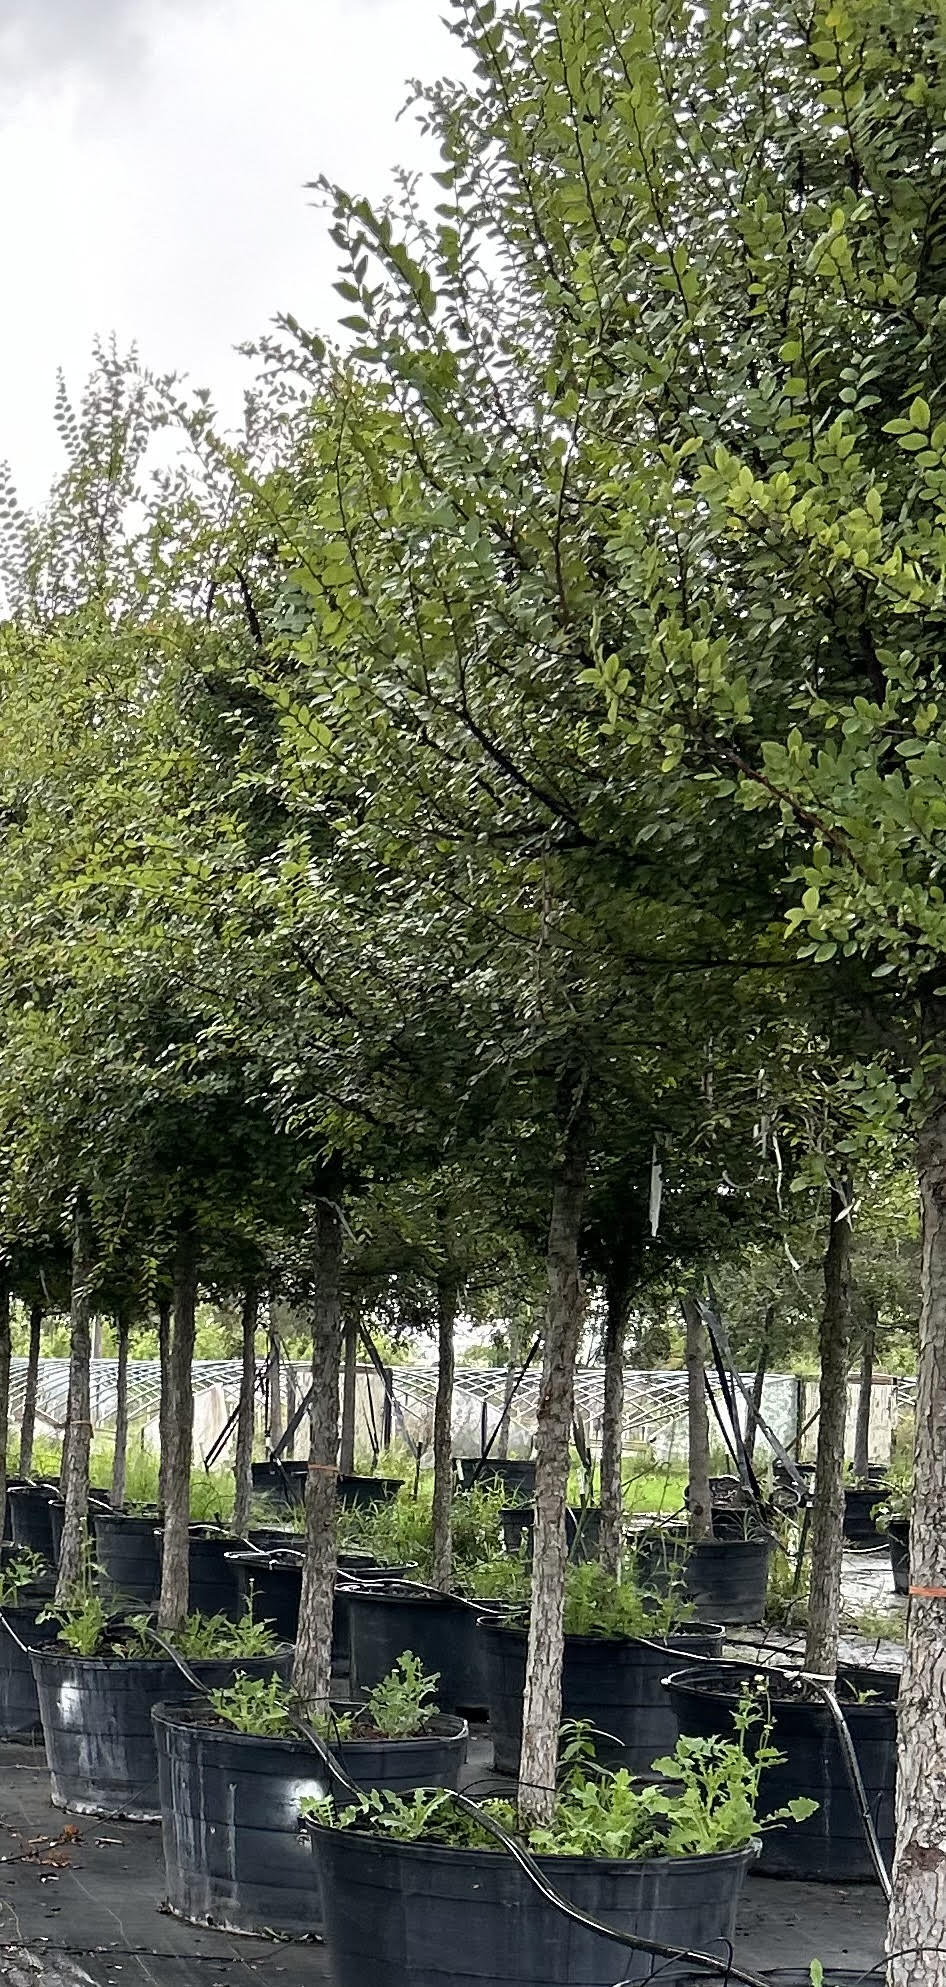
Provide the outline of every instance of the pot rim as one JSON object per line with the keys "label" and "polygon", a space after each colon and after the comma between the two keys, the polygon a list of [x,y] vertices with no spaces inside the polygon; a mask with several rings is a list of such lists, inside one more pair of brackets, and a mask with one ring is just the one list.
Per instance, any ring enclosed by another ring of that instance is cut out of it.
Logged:
{"label": "pot rim", "polygon": [[[532,1857],[539,1868],[550,1873],[557,1869],[570,1872],[591,1866],[606,1873],[621,1873],[633,1870],[659,1872],[668,1868],[698,1868],[717,1869],[724,1864],[748,1864],[758,1856],[762,1840],[756,1837],[740,1849],[705,1853],[697,1855],[620,1859],[591,1856],[536,1854]],[[306,1815],[300,1818],[303,1829],[317,1839],[352,1836],[362,1848],[367,1845],[377,1853],[396,1851],[424,1859],[448,1862],[457,1858],[466,1858],[475,1867],[495,1867],[499,1859],[512,1860],[500,1845],[495,1849],[456,1847],[419,1841],[402,1842],[391,1836],[374,1835],[367,1831],[333,1829]]]}
{"label": "pot rim", "polygon": [[[301,1736],[282,1737],[243,1733],[209,1721],[213,1714],[208,1710],[206,1723],[198,1717],[185,1717],[178,1715],[185,1710],[199,1710],[203,1705],[202,1699],[193,1696],[176,1700],[160,1699],[151,1709],[152,1722],[171,1730],[199,1731],[205,1741],[216,1745],[237,1741],[251,1748],[282,1748],[288,1753],[303,1752],[310,1757],[318,1757],[315,1749]],[[454,1714],[440,1713],[434,1723],[450,1729],[429,1731],[410,1738],[385,1738],[381,1736],[331,1739],[325,1742],[332,1751],[367,1752],[390,1746],[439,1747],[448,1742],[464,1743],[469,1735],[468,1721]],[[334,1708],[341,1712],[344,1708],[340,1705]]]}
{"label": "pot rim", "polygon": [[[126,1673],[130,1668],[151,1672],[159,1669],[174,1668],[180,1673],[178,1666],[170,1655],[161,1657],[117,1656],[100,1657],[84,1656],[51,1644],[35,1651],[42,1659],[75,1666],[85,1670],[109,1673],[116,1671]],[[293,1645],[281,1642],[274,1651],[267,1655],[241,1654],[184,1658],[197,1674],[204,1666],[217,1668],[223,1665],[273,1663],[291,1656],[293,1652]]]}
{"label": "pot rim", "polygon": [[[725,1635],[722,1624],[703,1623],[688,1628],[668,1631],[666,1636],[656,1633],[651,1637],[624,1635],[586,1634],[565,1633],[565,1645],[586,1648],[603,1647],[611,1649],[617,1646],[653,1651],[666,1648],[674,1653],[673,1644],[682,1641],[704,1640],[713,1635]],[[479,1617],[477,1623],[524,1641],[528,1635],[528,1629],[504,1620]]]}
{"label": "pot rim", "polygon": [[[727,1689],[725,1680],[715,1689],[703,1668],[692,1666],[675,1671],[661,1679],[662,1687],[736,1706],[741,1701],[741,1693],[735,1687]],[[821,1699],[784,1696],[771,1699],[772,1710],[800,1710],[830,1719],[831,1714],[827,1703]],[[839,1701],[846,1720],[849,1714],[896,1717],[896,1696],[875,1702]],[[899,1672],[869,1665],[850,1665],[861,1674],[873,1674],[880,1678],[895,1678],[899,1685]],[[732,1664],[732,1670],[751,1671],[763,1677],[776,1676],[780,1673],[773,1667]],[[782,1674],[799,1675],[796,1670],[785,1670]],[[724,1667],[713,1662],[706,1667]]]}

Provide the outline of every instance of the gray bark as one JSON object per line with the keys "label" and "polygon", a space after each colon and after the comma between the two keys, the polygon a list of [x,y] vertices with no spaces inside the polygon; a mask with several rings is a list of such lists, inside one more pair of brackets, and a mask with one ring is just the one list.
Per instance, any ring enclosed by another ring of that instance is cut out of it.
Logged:
{"label": "gray bark", "polygon": [[30,1475],[32,1468],[38,1384],[38,1372],[42,1340],[42,1329],[45,1313],[42,1304],[34,1303],[30,1309],[28,1354],[18,1468],[22,1476]]}
{"label": "gray bark", "polygon": [[160,1375],[159,1429],[159,1474],[158,1497],[162,1513],[166,1503],[166,1476],[172,1391],[171,1366],[171,1326],[172,1304],[170,1298],[161,1297],[158,1307],[158,1336]]}
{"label": "gray bark", "polygon": [[90,1372],[91,1346],[91,1285],[93,1265],[93,1246],[90,1216],[84,1197],[79,1196],[73,1218],[69,1392],[69,1402],[63,1452],[62,1486],[65,1505],[62,1543],[55,1597],[58,1604],[66,1600],[80,1581],[85,1570],[87,1539],[91,1429]]}
{"label": "gray bark", "polygon": [[445,1593],[450,1590],[452,1579],[452,1512],[453,1490],[452,1435],[455,1351],[455,1329],[459,1298],[459,1287],[456,1277],[445,1270],[437,1280],[438,1346],[438,1375],[433,1424],[433,1496],[432,1519],[433,1541],[432,1584]]}
{"label": "gray bark", "polygon": [[168,1365],[169,1397],[165,1430],[164,1483],[165,1502],[161,1586],[158,1615],[160,1628],[175,1630],[187,1616],[189,1603],[189,1559],[190,1483],[193,1437],[193,1376],[198,1268],[196,1238],[191,1220],[184,1218],[179,1233],[175,1266],[172,1326]]}
{"label": "gray bark", "polygon": [[123,1306],[118,1309],[115,1320],[117,1361],[116,1416],[110,1501],[113,1509],[121,1510],[125,1499],[128,1426],[128,1359],[131,1318],[127,1309]]}
{"label": "gray bark", "polygon": [[844,1181],[840,1188],[832,1186],[830,1196],[830,1228],[824,1263],[824,1298],[820,1334],[820,1377],[818,1436],[811,1531],[811,1578],[805,1658],[806,1668],[817,1674],[833,1678],[837,1665],[843,1538],[844,1497],[843,1472],[851,1325],[850,1283],[851,1225],[843,1210],[850,1204],[851,1186]]}
{"label": "gray bark", "polygon": [[877,1320],[876,1306],[871,1304],[869,1320],[863,1335],[861,1354],[853,1466],[855,1477],[863,1482],[867,1479],[870,1461],[870,1428]]}
{"label": "gray bark", "polygon": [[259,1292],[255,1285],[249,1284],[245,1290],[241,1315],[241,1341],[242,1365],[234,1464],[235,1487],[233,1525],[236,1533],[245,1534],[249,1523],[252,1488],[252,1467],[255,1425],[256,1365],[256,1335],[259,1307]]}
{"label": "gray bark", "polygon": [[336,1530],[341,1342],[340,1284],[342,1259],[342,1222],[336,1205],[320,1200],[317,1209],[317,1262],[312,1294],[312,1377],[314,1390],[310,1418],[310,1452],[305,1504],[306,1538],[299,1621],[292,1680],[297,1695],[312,1708],[325,1708],[330,1695],[332,1622],[336,1562]]}
{"label": "gray bark", "polygon": [[687,1296],[682,1303],[686,1329],[686,1352],[688,1415],[688,1532],[692,1543],[713,1537],[712,1508],[709,1463],[709,1432],[706,1393],[707,1336],[696,1299]]}
{"label": "gray bark", "polygon": [[946,1100],[931,1112],[919,1138],[918,1167],[922,1215],[922,1252],[914,1490],[911,1541],[911,1583],[915,1593],[909,1603],[905,1657],[898,1704],[897,1845],[888,1929],[889,1987],[946,1987],[946,1784],[940,1763],[946,1758],[946,1364]]}
{"label": "gray bark", "polygon": [[536,1427],[536,1471],[533,1570],[519,1789],[519,1811],[523,1826],[548,1825],[553,1818],[562,1688],[564,1579],[567,1555],[565,1519],[575,1369],[584,1304],[579,1258],[579,1237],[588,1169],[590,1121],[584,1096],[575,1097],[561,1162],[554,1185],[547,1251],[549,1290],[543,1372]]}
{"label": "gray bark", "polygon": [[8,1435],[11,1351],[10,1287],[6,1275],[2,1274],[0,1278],[0,1537],[5,1523],[8,1465]]}
{"label": "gray bark", "polygon": [[600,1481],[601,1530],[600,1537],[600,1562],[607,1572],[615,1576],[620,1568],[623,1537],[623,1481],[624,1353],[629,1294],[621,1278],[616,1276],[608,1280],[606,1296],[607,1309],[604,1340],[604,1362]]}
{"label": "gray bark", "polygon": [[357,1368],[359,1337],[359,1320],[357,1310],[353,1302],[344,1326],[344,1356],[340,1453],[340,1470],[343,1475],[353,1474],[355,1461],[355,1435],[357,1388]]}

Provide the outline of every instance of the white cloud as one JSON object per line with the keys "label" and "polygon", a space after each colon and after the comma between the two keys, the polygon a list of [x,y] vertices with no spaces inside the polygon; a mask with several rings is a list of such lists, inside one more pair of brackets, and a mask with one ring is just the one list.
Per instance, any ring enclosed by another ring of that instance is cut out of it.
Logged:
{"label": "white cloud", "polygon": [[39,496],[56,461],[50,414],[56,365],[63,363],[71,384],[80,385],[94,333],[138,341],[144,360],[163,370],[180,369],[232,398],[243,376],[232,346],[259,331],[282,308],[323,327],[336,317],[333,252],[322,217],[303,188],[321,172],[376,195],[385,188],[392,163],[435,163],[409,117],[397,123],[408,75],[440,73],[457,60],[433,0],[189,0],[58,0],[3,0],[0,60],[8,80],[0,108],[0,253],[5,281],[0,326],[0,456],[8,455],[27,497]]}

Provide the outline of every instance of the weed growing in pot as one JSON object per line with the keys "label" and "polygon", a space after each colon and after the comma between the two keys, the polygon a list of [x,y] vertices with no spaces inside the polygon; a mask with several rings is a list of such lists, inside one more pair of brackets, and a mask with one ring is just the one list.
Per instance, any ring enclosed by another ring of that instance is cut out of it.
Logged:
{"label": "weed growing in pot", "polygon": [[338,1514],[338,1549],[346,1548],[368,1551],[381,1564],[416,1566],[418,1578],[426,1579],[431,1571],[433,1543],[431,1502],[429,1486],[425,1486],[423,1493],[415,1499],[405,1490],[390,1500],[367,1506],[340,1510]]}
{"label": "weed growing in pot", "polygon": [[473,1565],[464,1576],[464,1590],[468,1597],[475,1600],[504,1602],[511,1605],[528,1603],[531,1591],[531,1561],[524,1551],[513,1553],[497,1552]]}
{"label": "weed growing in pot", "polygon": [[42,1556],[28,1548],[22,1548],[0,1570],[0,1608],[16,1605],[22,1591],[36,1581],[48,1574],[49,1569]]}
{"label": "weed growing in pot", "polygon": [[56,1620],[59,1624],[57,1641],[76,1655],[91,1658],[101,1653],[111,1621],[108,1611],[99,1594],[91,1590],[79,1593],[53,1608],[46,1609],[37,1619],[41,1622]]}
{"label": "weed growing in pot", "polygon": [[437,1713],[435,1695],[440,1673],[425,1674],[421,1661],[409,1650],[399,1655],[392,1671],[376,1685],[366,1699],[365,1711],[370,1722],[381,1736],[392,1739],[412,1737],[421,1732]]}
{"label": "weed growing in pot", "polygon": [[566,1572],[564,1622],[565,1634],[611,1638],[659,1639],[684,1625],[692,1613],[681,1588],[671,1586],[667,1593],[659,1596],[643,1590],[628,1576],[618,1579],[607,1573],[597,1562],[569,1565]]}
{"label": "weed growing in pot", "polygon": [[219,1658],[268,1656],[276,1652],[281,1644],[269,1623],[256,1621],[246,1613],[236,1622],[222,1614],[208,1616],[196,1613],[189,1616],[173,1636],[174,1645],[185,1658],[214,1660]]}
{"label": "weed growing in pot", "polygon": [[[809,1817],[818,1804],[802,1797],[764,1817],[757,1813],[761,1774],[782,1758],[771,1742],[772,1724],[758,1697],[745,1697],[736,1716],[736,1739],[681,1737],[673,1754],[654,1762],[663,1779],[661,1784],[636,1783],[626,1769],[595,1769],[587,1757],[583,1739],[572,1730],[566,1766],[551,1827],[530,1830],[523,1840],[531,1851],[552,1856],[602,1857],[622,1861],[729,1853],[745,1848],[763,1831]],[[420,1790],[408,1797],[373,1789],[356,1805],[337,1813],[331,1799],[307,1803],[306,1812],[323,1825],[390,1835],[401,1842],[423,1840],[460,1848],[496,1848],[495,1838],[470,1809],[457,1806],[449,1792]],[[515,1834],[516,1813],[510,1802],[491,1800],[482,1804],[482,1813]]]}

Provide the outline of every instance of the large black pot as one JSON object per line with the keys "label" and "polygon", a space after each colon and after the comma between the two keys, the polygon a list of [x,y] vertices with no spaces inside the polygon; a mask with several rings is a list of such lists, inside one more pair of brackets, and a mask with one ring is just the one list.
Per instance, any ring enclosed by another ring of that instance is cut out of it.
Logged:
{"label": "large black pot", "polygon": [[[596,1559],[600,1548],[600,1534],[601,1514],[599,1507],[577,1508],[568,1507],[566,1511],[566,1533],[569,1559],[577,1563]],[[528,1505],[505,1507],[500,1513],[504,1549],[511,1554],[525,1553],[531,1558],[533,1547],[534,1525],[534,1508]]]}
{"label": "large black pot", "polygon": [[[306,1838],[299,1831],[299,1802],[332,1792],[331,1778],[313,1748],[300,1741],[250,1737],[207,1724],[205,1707],[193,1701],[155,1706],[153,1720],[159,1766],[162,1824],[169,1907],[174,1914],[193,1922],[245,1933],[264,1930],[299,1937],[321,1929],[321,1899]],[[429,1736],[400,1741],[354,1740],[340,1742],[334,1749],[349,1778],[359,1787],[385,1787],[404,1793],[418,1786],[455,1788],[466,1751],[467,1727],[461,1719],[440,1718]]]}
{"label": "large black pot", "polygon": [[843,1535],[848,1544],[862,1548],[883,1545],[886,1539],[872,1515],[875,1508],[884,1501],[885,1487],[882,1481],[844,1488],[844,1504]]}
{"label": "large black pot", "polygon": [[[730,1737],[744,1679],[752,1674],[763,1675],[768,1688],[774,1739],[785,1760],[762,1773],[759,1813],[776,1810],[800,1795],[816,1800],[818,1809],[805,1821],[764,1834],[759,1869],[762,1874],[833,1883],[873,1881],[875,1874],[831,1713],[825,1703],[776,1694],[787,1684],[785,1671],[749,1672],[743,1664],[725,1663],[682,1671],[670,1676],[667,1688],[682,1731],[689,1735]],[[852,1738],[878,1840],[888,1866],[893,1862],[896,1756],[896,1701],[899,1679],[895,1673],[842,1666],[838,1674],[844,1719]],[[867,1703],[845,1702],[845,1688],[876,1693]]]}
{"label": "large black pot", "polygon": [[[189,1548],[189,1610],[206,1615],[222,1614],[231,1621],[239,1619],[241,1610],[240,1587],[237,1570],[228,1557],[240,1549],[241,1540],[225,1531],[211,1527],[193,1526],[190,1533]],[[163,1532],[155,1527],[154,1534],[160,1562],[163,1562]]]}
{"label": "large black pot", "polygon": [[[565,1635],[562,1715],[565,1720],[588,1721],[595,1728],[595,1754],[604,1764],[627,1767],[635,1775],[649,1772],[655,1759],[673,1750],[678,1733],[677,1720],[661,1681],[677,1660],[721,1656],[723,1631],[708,1626],[650,1643],[633,1639]],[[497,1771],[518,1773],[526,1667],[527,1635],[525,1628],[481,1618],[478,1629],[485,1660],[490,1729]]]}
{"label": "large black pot", "polygon": [[468,1490],[476,1486],[492,1489],[500,1485],[505,1496],[525,1500],[531,1500],[535,1490],[536,1462],[530,1459],[463,1458],[458,1461],[457,1466],[461,1487]]}
{"label": "large black pot", "polygon": [[44,1597],[32,1600],[22,1597],[17,1603],[5,1606],[0,1611],[0,1739],[14,1739],[38,1730],[40,1723],[39,1705],[29,1651],[53,1640],[58,1632],[58,1622],[39,1623],[36,1617],[50,1606],[49,1599]]}
{"label": "large black pot", "polygon": [[337,1487],[339,1502],[345,1508],[369,1509],[378,1504],[392,1501],[403,1486],[403,1480],[376,1476],[350,1475],[339,1475]]}
{"label": "large black pot", "polygon": [[[152,1706],[181,1688],[182,1675],[174,1661],[130,1658],[85,1658],[57,1648],[33,1651],[32,1658],[54,1805],[79,1812],[135,1820],[157,1820],[160,1814],[157,1765],[151,1722]],[[293,1652],[285,1651],[270,1657],[238,1657],[215,1661],[193,1660],[187,1665],[206,1689],[229,1685],[238,1671],[253,1677],[288,1676]]]}
{"label": "large black pot", "polygon": [[15,1545],[37,1552],[51,1563],[55,1564],[54,1538],[50,1506],[58,1497],[58,1486],[35,1483],[11,1486],[8,1495],[12,1539]]}
{"label": "large black pot", "polygon": [[895,1593],[905,1596],[909,1594],[910,1580],[910,1518],[890,1518],[887,1523],[887,1531]]}
{"label": "large black pot", "polygon": [[[240,1614],[249,1611],[256,1620],[268,1622],[280,1639],[294,1643],[298,1627],[304,1557],[304,1541],[300,1536],[298,1546],[267,1550],[230,1552],[227,1556],[236,1573]],[[339,1553],[339,1571],[351,1577],[404,1577],[408,1569],[383,1567],[368,1553]],[[348,1631],[346,1614],[343,1645],[340,1637],[339,1658],[348,1663]],[[261,1535],[253,1533],[254,1541]]]}
{"label": "large black pot", "polygon": [[416,1568],[413,1562],[398,1566],[373,1563],[361,1569],[348,1569],[340,1554],[339,1575],[335,1589],[333,1610],[332,1673],[341,1676],[351,1676],[351,1596],[363,1582],[371,1583],[409,1580]]}
{"label": "large black pot", "polygon": [[161,1560],[158,1547],[155,1516],[134,1516],[116,1512],[96,1510],[92,1519],[99,1590],[108,1600],[123,1599],[137,1602],[147,1608],[153,1605],[161,1591]]}
{"label": "large black pot", "polygon": [[[658,1963],[649,1952],[636,1953],[569,1921],[544,1899],[513,1859],[503,1852],[449,1849],[423,1843],[405,1843],[308,1824],[324,1898],[325,1936],[333,1987],[376,1987],[381,1954],[385,1987],[454,1987],[458,1979],[472,1987],[611,1987],[616,1980],[635,1982],[649,1978]],[[630,1862],[560,1857],[536,1858],[544,1877],[570,1902],[616,1928],[685,1948],[726,1953],[732,1940],[739,1897],[752,1851],[726,1855]],[[660,1978],[674,1978],[669,1967]]]}
{"label": "large black pot", "polygon": [[662,1593],[673,1580],[680,1582],[696,1619],[711,1624],[746,1624],[760,1621],[764,1618],[770,1558],[774,1547],[770,1537],[705,1540],[690,1546],[684,1527],[669,1527],[640,1533],[637,1542],[637,1575],[641,1584]]}
{"label": "large black pot", "polygon": [[427,1670],[440,1676],[435,1697],[441,1710],[481,1716],[486,1707],[486,1687],[475,1607],[458,1598],[411,1587],[406,1583],[388,1586],[378,1582],[365,1582],[345,1595],[349,1619],[351,1692],[356,1697],[368,1691],[390,1673],[402,1651],[411,1650]]}

